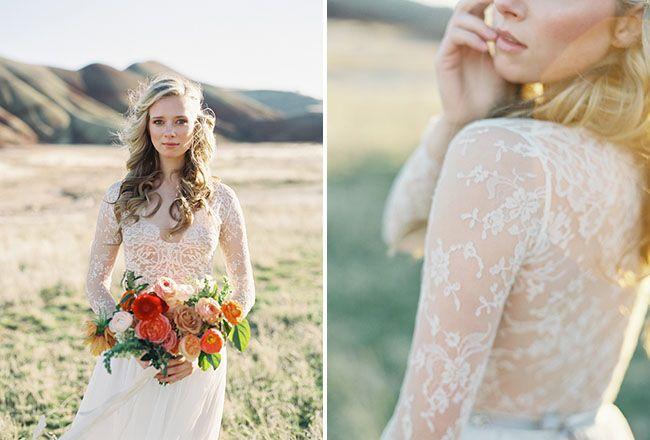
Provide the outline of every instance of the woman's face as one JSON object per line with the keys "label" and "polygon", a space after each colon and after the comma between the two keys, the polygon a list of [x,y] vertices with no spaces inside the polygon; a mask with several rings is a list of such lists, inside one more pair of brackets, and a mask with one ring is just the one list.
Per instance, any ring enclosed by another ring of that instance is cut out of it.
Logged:
{"label": "woman's face", "polygon": [[190,147],[194,124],[197,116],[196,105],[193,101],[187,98],[179,96],[169,96],[158,99],[149,109],[149,116],[148,129],[151,140],[155,148],[158,152],[161,158],[181,158]]}
{"label": "woman's face", "polygon": [[575,76],[604,57],[611,48],[616,0],[494,0],[494,12],[493,27],[510,33],[525,46],[509,52],[498,40],[493,58],[496,72],[511,83],[525,83],[538,82],[549,83]]}

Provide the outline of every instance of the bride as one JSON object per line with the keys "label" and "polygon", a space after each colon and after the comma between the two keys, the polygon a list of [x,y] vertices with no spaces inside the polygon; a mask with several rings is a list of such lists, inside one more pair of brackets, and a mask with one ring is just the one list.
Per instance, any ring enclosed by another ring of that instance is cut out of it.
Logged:
{"label": "bride", "polygon": [[384,238],[393,252],[400,250],[424,257],[419,304],[410,355],[397,405],[383,433],[382,439],[519,439],[633,439],[633,435],[622,413],[613,404],[638,338],[649,299],[639,287],[650,263],[650,198],[647,191],[650,145],[650,61],[649,4],[644,0],[461,0],[455,9],[436,56],[436,69],[443,110],[431,123],[392,186],[384,211]]}
{"label": "bride", "polygon": [[[202,95],[199,85],[178,76],[161,74],[152,78],[133,93],[126,126],[119,138],[129,149],[126,176],[108,188],[101,204],[91,251],[86,293],[93,311],[98,314],[112,312],[116,302],[109,292],[114,265],[119,248],[123,243],[126,268],[135,272],[151,285],[161,276],[168,276],[183,283],[212,274],[212,262],[217,246],[221,249],[234,298],[242,304],[245,316],[256,300],[243,214],[237,198],[232,189],[211,176],[209,164],[215,148],[214,128],[215,118],[210,109],[201,109]],[[112,359],[112,375],[104,368],[102,355],[98,359],[74,421],[62,438],[213,440],[219,436],[225,394],[227,358],[224,345],[220,367],[202,372],[195,361],[190,362],[182,357],[171,361],[166,377],[138,359]]]}

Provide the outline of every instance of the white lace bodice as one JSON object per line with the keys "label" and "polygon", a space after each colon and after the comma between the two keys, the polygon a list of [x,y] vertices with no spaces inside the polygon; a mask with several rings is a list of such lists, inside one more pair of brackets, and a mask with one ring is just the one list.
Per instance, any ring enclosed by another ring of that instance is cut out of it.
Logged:
{"label": "white lace bodice", "polygon": [[[202,209],[195,213],[193,223],[184,231],[177,242],[163,240],[158,226],[142,217],[136,222],[118,225],[111,202],[115,202],[119,194],[120,181],[110,186],[101,201],[95,234],[91,249],[89,268],[86,284],[86,294],[92,309],[96,313],[114,311],[115,301],[110,292],[111,278],[120,244],[124,244],[125,267],[143,277],[142,281],[152,284],[161,276],[169,276],[179,282],[189,282],[193,279],[212,274],[212,263],[217,247],[221,248],[233,297],[241,303],[247,315],[255,300],[255,291],[243,212],[234,191],[223,183],[217,184],[215,193],[209,204],[209,210]],[[121,227],[122,237],[118,233]]]}
{"label": "white lace bodice", "polygon": [[[590,410],[615,399],[638,337],[647,306],[647,297],[607,279],[606,274],[613,277],[615,262],[638,233],[643,178],[630,154],[582,129],[539,120],[505,118],[480,120],[465,126],[442,152],[428,148],[437,118],[433,118],[417,149],[407,161],[393,184],[384,212],[384,239],[392,249],[424,254],[420,296],[412,345],[398,403],[382,438],[387,439],[458,439],[472,411],[535,418],[551,412],[567,414]],[[634,251],[622,261],[632,268],[639,262]]]}

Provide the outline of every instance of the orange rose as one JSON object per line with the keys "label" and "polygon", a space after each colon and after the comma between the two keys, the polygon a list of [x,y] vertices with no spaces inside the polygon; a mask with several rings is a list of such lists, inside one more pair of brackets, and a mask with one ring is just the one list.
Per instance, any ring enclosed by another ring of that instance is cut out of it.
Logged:
{"label": "orange rose", "polygon": [[201,342],[198,337],[192,334],[185,334],[181,339],[179,343],[179,350],[182,355],[190,362],[194,361],[199,355],[201,351]]}
{"label": "orange rose", "polygon": [[123,311],[125,311],[129,312],[132,310],[132,306],[135,299],[135,291],[133,290],[126,290],[123,294],[120,300],[120,306]]}
{"label": "orange rose", "polygon": [[224,343],[224,339],[221,333],[217,329],[211,328],[204,332],[202,337],[200,346],[202,351],[208,354],[218,353],[222,348]]}
{"label": "orange rose", "polygon": [[196,334],[200,331],[202,324],[201,318],[192,306],[180,305],[174,309],[173,317],[177,327],[180,331],[187,333]]}
{"label": "orange rose", "polygon": [[226,319],[231,325],[236,325],[242,322],[243,318],[243,311],[242,307],[238,301],[232,300],[227,300],[220,306]]}

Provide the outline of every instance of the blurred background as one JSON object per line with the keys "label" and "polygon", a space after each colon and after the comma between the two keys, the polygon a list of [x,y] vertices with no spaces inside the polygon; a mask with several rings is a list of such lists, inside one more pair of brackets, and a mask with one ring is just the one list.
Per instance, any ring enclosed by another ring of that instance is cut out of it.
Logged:
{"label": "blurred background", "polygon": [[[78,330],[92,313],[83,291],[100,199],[109,185],[123,177],[128,151],[117,146],[111,133],[121,126],[128,102],[126,92],[152,73],[172,70],[203,84],[206,105],[217,114],[217,150],[211,171],[235,190],[244,210],[258,298],[250,316],[253,337],[246,353],[231,352],[221,439],[323,438],[322,301],[322,164],[323,4],[321,0],[182,1],[96,2],[69,0],[54,2],[27,0],[0,5],[3,22],[0,32],[0,312],[0,440],[30,438],[40,414],[47,414],[44,438],[56,438],[73,419],[95,363]],[[124,262],[121,249],[113,274],[112,293],[117,295]],[[220,277],[225,271],[218,251],[213,275]]]}
{"label": "blurred background", "polygon": [[[391,183],[404,160],[416,146],[429,117],[437,113],[439,106],[434,69],[434,54],[456,1],[358,0],[328,0],[328,7],[328,297],[328,439],[377,438],[385,426],[397,400],[410,346],[419,291],[420,263],[404,255],[388,258],[380,235],[382,208]],[[637,439],[650,439],[650,361],[640,343],[627,373],[616,403],[628,419]]]}

